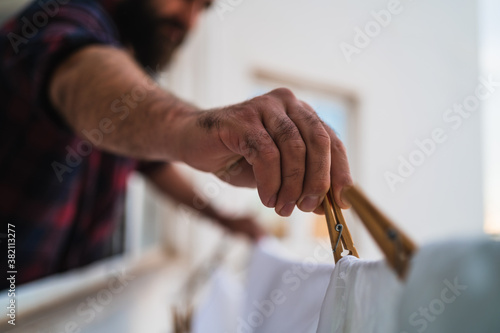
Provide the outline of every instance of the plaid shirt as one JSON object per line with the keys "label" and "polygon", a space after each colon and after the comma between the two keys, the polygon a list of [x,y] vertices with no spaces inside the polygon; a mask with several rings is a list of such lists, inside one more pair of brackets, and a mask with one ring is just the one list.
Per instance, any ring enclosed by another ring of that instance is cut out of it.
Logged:
{"label": "plaid shirt", "polygon": [[[54,68],[72,53],[90,44],[103,44],[121,47],[118,32],[112,18],[113,1],[97,0],[37,0],[7,22],[0,30],[0,216],[1,225],[0,237],[7,232],[7,224],[14,224],[16,232],[16,256],[17,284],[85,265],[99,259],[107,257],[122,250],[122,237],[115,237],[117,228],[121,224],[127,177],[140,163],[132,159],[101,151],[75,135],[48,102],[48,81]],[[5,271],[7,249],[2,252],[2,275]],[[0,289],[7,288],[6,279],[1,278]],[[144,167],[152,167],[145,162]]]}

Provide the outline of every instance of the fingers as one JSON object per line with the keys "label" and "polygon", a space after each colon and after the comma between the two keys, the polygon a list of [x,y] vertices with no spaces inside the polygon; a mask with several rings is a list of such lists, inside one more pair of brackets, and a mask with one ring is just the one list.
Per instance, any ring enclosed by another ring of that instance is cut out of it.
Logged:
{"label": "fingers", "polygon": [[281,184],[281,170],[280,151],[263,124],[261,112],[259,108],[259,97],[252,100],[220,110],[221,118],[221,124],[218,129],[218,136],[227,153],[223,153],[221,158],[225,159],[234,164],[237,171],[241,166],[241,174],[235,174],[231,177],[223,179],[235,185],[257,187],[260,199],[265,206],[273,209],[276,205],[278,194]]}
{"label": "fingers", "polygon": [[240,148],[241,153],[247,162],[252,168],[260,199],[264,205],[270,208],[274,208],[277,202],[277,198],[281,183],[281,174],[280,151],[268,133],[263,128],[256,131],[250,131],[244,138]]}
{"label": "fingers", "polygon": [[228,163],[227,167],[215,173],[217,177],[226,182],[235,186],[254,188],[257,186],[252,166],[242,157],[237,161],[233,163]]}
{"label": "fingers", "polygon": [[298,202],[298,208],[306,212],[311,212],[317,209],[322,202],[330,186],[330,172],[331,162],[330,137],[322,122],[312,108],[305,103],[298,101],[288,106],[288,113],[299,129],[302,137],[307,147],[306,169],[301,196]]}
{"label": "fingers", "polygon": [[351,177],[349,165],[345,148],[343,144],[332,129],[327,126],[325,127],[331,138],[331,157],[332,161],[331,172],[331,184],[334,194],[334,199],[341,209],[346,209],[350,207],[349,203],[342,200],[342,193],[343,189],[353,185],[353,182]]}
{"label": "fingers", "polygon": [[266,128],[278,149],[280,153],[281,177],[281,182],[277,198],[275,209],[278,214],[282,216],[290,216],[298,202],[302,193],[302,186],[304,179],[306,168],[306,145],[297,126],[288,116],[284,111],[284,105],[279,108],[268,105],[266,111],[263,112],[263,121]]}

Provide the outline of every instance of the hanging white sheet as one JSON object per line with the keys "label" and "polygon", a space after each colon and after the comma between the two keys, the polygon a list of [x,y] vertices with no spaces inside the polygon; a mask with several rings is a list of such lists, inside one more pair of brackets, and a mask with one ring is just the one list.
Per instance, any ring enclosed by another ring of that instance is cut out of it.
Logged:
{"label": "hanging white sheet", "polygon": [[243,285],[230,273],[223,269],[218,269],[213,275],[209,292],[205,300],[195,312],[193,318],[193,322],[192,333],[232,333],[236,332],[237,318],[240,314],[241,310],[242,302],[244,298]]}
{"label": "hanging white sheet", "polygon": [[267,239],[260,243],[255,250],[250,263],[247,283],[245,289],[247,293],[244,303],[242,315],[239,322],[237,333],[267,333],[288,332],[315,333],[318,323],[322,300],[326,292],[334,264],[318,264],[318,256],[331,256],[331,251],[318,247],[310,257],[302,261],[290,259],[280,244],[276,240]]}
{"label": "hanging white sheet", "polygon": [[341,259],[336,265],[331,277],[329,286],[322,307],[317,333],[388,333],[395,332],[397,323],[396,319],[398,302],[402,289],[402,284],[384,261],[371,261],[361,260],[352,256],[348,256]]}

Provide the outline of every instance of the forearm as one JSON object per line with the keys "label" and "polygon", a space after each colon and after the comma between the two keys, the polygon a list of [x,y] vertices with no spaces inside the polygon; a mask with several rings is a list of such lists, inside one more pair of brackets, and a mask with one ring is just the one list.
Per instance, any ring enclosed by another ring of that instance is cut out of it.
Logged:
{"label": "forearm", "polygon": [[180,147],[183,127],[190,117],[195,117],[198,112],[196,108],[184,102],[160,88],[152,80],[133,60],[126,52],[115,48],[100,46],[92,46],[79,51],[57,68],[52,77],[50,85],[50,100],[76,134],[87,139],[91,138],[101,149],[123,155],[147,160],[151,159],[162,160],[180,160],[182,151]]}
{"label": "forearm", "polygon": [[209,202],[202,198],[194,189],[193,184],[188,181],[177,168],[176,165],[168,164],[159,169],[155,170],[145,176],[156,186],[156,188],[163,194],[169,197],[178,203],[182,204],[202,213],[204,216],[216,221],[219,221],[224,218],[221,214],[212,207]]}
{"label": "forearm", "polygon": [[161,192],[177,202],[185,205],[201,213],[229,231],[245,235],[255,241],[261,238],[266,233],[252,217],[231,217],[221,213],[216,210],[206,201],[199,196],[194,189],[192,184],[184,177],[174,165],[168,164],[160,169],[154,170],[146,175]]}

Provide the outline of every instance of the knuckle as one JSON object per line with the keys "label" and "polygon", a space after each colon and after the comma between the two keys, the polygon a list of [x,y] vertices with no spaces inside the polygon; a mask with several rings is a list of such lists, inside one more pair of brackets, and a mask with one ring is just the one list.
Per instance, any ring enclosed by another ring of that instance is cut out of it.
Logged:
{"label": "knuckle", "polygon": [[342,153],[344,156],[346,153],[346,149],[344,145],[340,139],[336,138],[333,141],[332,139],[331,146],[332,150],[335,151]]}
{"label": "knuckle", "polygon": [[312,112],[316,113],[312,107],[313,106],[311,106],[306,102],[302,100],[300,100],[299,103],[304,109],[314,111]]}
{"label": "knuckle", "polygon": [[245,123],[250,123],[254,121],[254,120],[258,118],[258,112],[257,108],[253,106],[251,102],[246,102],[233,109],[235,114],[239,117],[240,121],[247,122]]}
{"label": "knuckle", "polygon": [[320,120],[316,113],[311,112],[303,111],[303,119],[306,124],[310,127],[318,128],[322,127],[321,121]]}
{"label": "knuckle", "polygon": [[325,194],[328,190],[330,187],[330,179],[328,178],[319,178],[321,179],[316,178],[311,184],[306,184],[306,187],[305,194]]}
{"label": "knuckle", "polygon": [[293,122],[288,118],[281,118],[276,120],[276,131],[275,138],[278,143],[284,143],[292,139],[293,139],[297,140],[300,136],[300,134],[297,128]]}
{"label": "knuckle", "polygon": [[310,117],[308,120],[309,126],[314,128],[318,130],[318,132],[321,132],[323,136],[329,137],[328,132],[326,131],[324,122],[321,119],[315,112],[313,115],[312,113]]}
{"label": "knuckle", "polygon": [[257,152],[261,150],[262,145],[261,138],[260,138],[254,133],[247,133],[244,138],[241,142],[240,145],[240,149],[243,155],[249,158],[253,159],[253,158],[257,153]]}
{"label": "knuckle", "polygon": [[249,145],[252,149],[255,155],[257,155],[263,160],[270,163],[280,159],[280,155],[279,151],[269,136],[267,132],[261,132],[249,137],[248,135],[247,140],[251,144]]}
{"label": "knuckle", "polygon": [[285,110],[284,103],[276,96],[270,94],[267,94],[256,97],[248,102],[252,107],[260,118],[261,114],[275,115],[280,114],[284,114]]}
{"label": "knuckle", "polygon": [[280,88],[275,89],[270,93],[283,98],[291,98],[295,99],[295,96],[291,90],[287,88],[282,87]]}
{"label": "knuckle", "polygon": [[331,139],[327,132],[323,128],[319,128],[314,134],[311,138],[312,144],[316,145],[317,146],[324,147],[330,149]]}
{"label": "knuckle", "polygon": [[305,169],[300,167],[298,168],[294,168],[291,170],[290,170],[283,174],[283,176],[282,176],[284,181],[296,181],[302,179],[304,174]]}
{"label": "knuckle", "polygon": [[260,103],[264,103],[267,105],[269,105],[275,103],[276,98],[269,94],[266,94],[259,96],[255,99]]}
{"label": "knuckle", "polygon": [[259,157],[264,161],[269,164],[277,162],[280,160],[280,155],[278,150],[272,146],[264,146],[259,152]]}
{"label": "knuckle", "polygon": [[316,112],[316,111],[306,104],[299,102],[297,105],[296,110],[297,108],[299,115],[300,113],[300,121],[302,122],[309,127],[326,133],[325,124],[321,119]]}
{"label": "knuckle", "polygon": [[314,112],[315,111],[310,111],[303,107],[299,104],[298,106],[294,108],[295,117],[303,124],[309,128],[314,127],[319,127],[320,123],[319,118]]}
{"label": "knuckle", "polygon": [[352,179],[349,173],[343,173],[339,175],[332,181],[336,184],[335,185],[342,187],[352,185]]}
{"label": "knuckle", "polygon": [[299,140],[288,140],[285,144],[287,147],[290,153],[291,154],[297,158],[302,157],[300,156],[305,156],[307,150],[306,145],[301,139]]}

